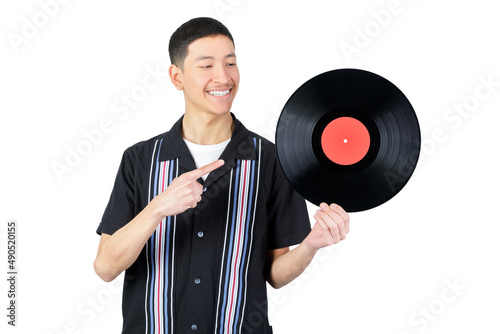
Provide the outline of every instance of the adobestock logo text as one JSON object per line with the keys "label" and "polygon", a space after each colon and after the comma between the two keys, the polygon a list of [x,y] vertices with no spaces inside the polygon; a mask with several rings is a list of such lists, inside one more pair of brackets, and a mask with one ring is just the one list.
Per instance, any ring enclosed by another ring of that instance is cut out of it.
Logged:
{"label": "adobestock logo text", "polygon": [[145,69],[146,74],[142,78],[141,82],[133,86],[127,93],[123,93],[112,101],[110,107],[112,114],[108,117],[103,117],[92,129],[82,129],[82,136],[75,145],[65,145],[65,158],[52,161],[51,166],[58,180],[62,182],[65,175],[74,171],[74,169],[81,165],[86,157],[90,156],[95,147],[102,145],[106,136],[112,133],[121,120],[122,122],[129,117],[132,110],[139,108],[142,102],[146,100],[150,93],[159,87],[169,77],[168,70],[164,70],[158,63],[155,69],[147,65]]}
{"label": "adobestock logo text", "polygon": [[32,15],[21,17],[21,26],[19,32],[8,32],[7,37],[15,53],[18,54],[22,45],[26,45],[37,36],[39,35],[40,31],[48,25],[52,19],[54,19],[60,12],[61,7],[67,4],[72,0],[40,0],[38,3],[39,9],[35,11]]}
{"label": "adobestock logo text", "polygon": [[[396,16],[403,12],[404,7],[400,0],[390,0],[384,9],[370,11],[370,19],[360,26],[361,25],[354,26],[354,33],[351,42],[342,41],[339,46],[345,59],[350,63],[353,59],[353,57],[361,54],[363,50],[367,48],[383,31],[387,29],[393,21],[395,16]],[[405,0],[408,2],[412,0]]]}

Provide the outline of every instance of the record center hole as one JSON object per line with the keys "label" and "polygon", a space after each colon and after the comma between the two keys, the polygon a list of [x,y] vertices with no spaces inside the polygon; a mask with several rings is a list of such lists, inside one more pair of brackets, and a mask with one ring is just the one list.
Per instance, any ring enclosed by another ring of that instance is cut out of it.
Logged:
{"label": "record center hole", "polygon": [[346,143],[349,141],[346,139],[344,139],[343,142]]}

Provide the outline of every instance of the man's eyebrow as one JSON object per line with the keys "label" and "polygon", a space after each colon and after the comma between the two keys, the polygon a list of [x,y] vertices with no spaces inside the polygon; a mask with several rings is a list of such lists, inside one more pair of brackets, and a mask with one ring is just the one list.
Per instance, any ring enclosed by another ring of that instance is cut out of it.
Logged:
{"label": "man's eyebrow", "polygon": [[[212,56],[203,56],[203,55],[198,57],[194,60],[195,62],[205,60],[211,60],[216,59]],[[232,53],[225,56],[224,59],[231,58],[236,58],[236,54],[234,53]]]}

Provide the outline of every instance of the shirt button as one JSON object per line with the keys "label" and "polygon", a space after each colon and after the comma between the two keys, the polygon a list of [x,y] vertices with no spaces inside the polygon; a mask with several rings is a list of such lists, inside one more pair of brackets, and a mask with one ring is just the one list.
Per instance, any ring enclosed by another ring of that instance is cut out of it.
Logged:
{"label": "shirt button", "polygon": [[207,189],[205,186],[203,189],[203,191],[204,193]]}
{"label": "shirt button", "polygon": [[195,284],[200,284],[201,283],[201,279],[199,278],[195,278],[194,280]]}
{"label": "shirt button", "polygon": [[191,327],[191,330],[196,331],[198,329],[197,325],[193,324]]}
{"label": "shirt button", "polygon": [[200,237],[200,238],[204,236],[204,232],[200,231],[197,233],[198,237]]}

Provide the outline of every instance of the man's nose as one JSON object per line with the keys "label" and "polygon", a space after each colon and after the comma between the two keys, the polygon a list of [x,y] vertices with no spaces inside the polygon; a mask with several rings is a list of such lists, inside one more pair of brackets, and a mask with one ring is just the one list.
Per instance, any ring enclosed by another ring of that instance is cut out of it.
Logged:
{"label": "man's nose", "polygon": [[215,67],[214,72],[213,81],[218,83],[225,84],[229,82],[231,80],[229,75],[228,75],[226,67],[222,65]]}

